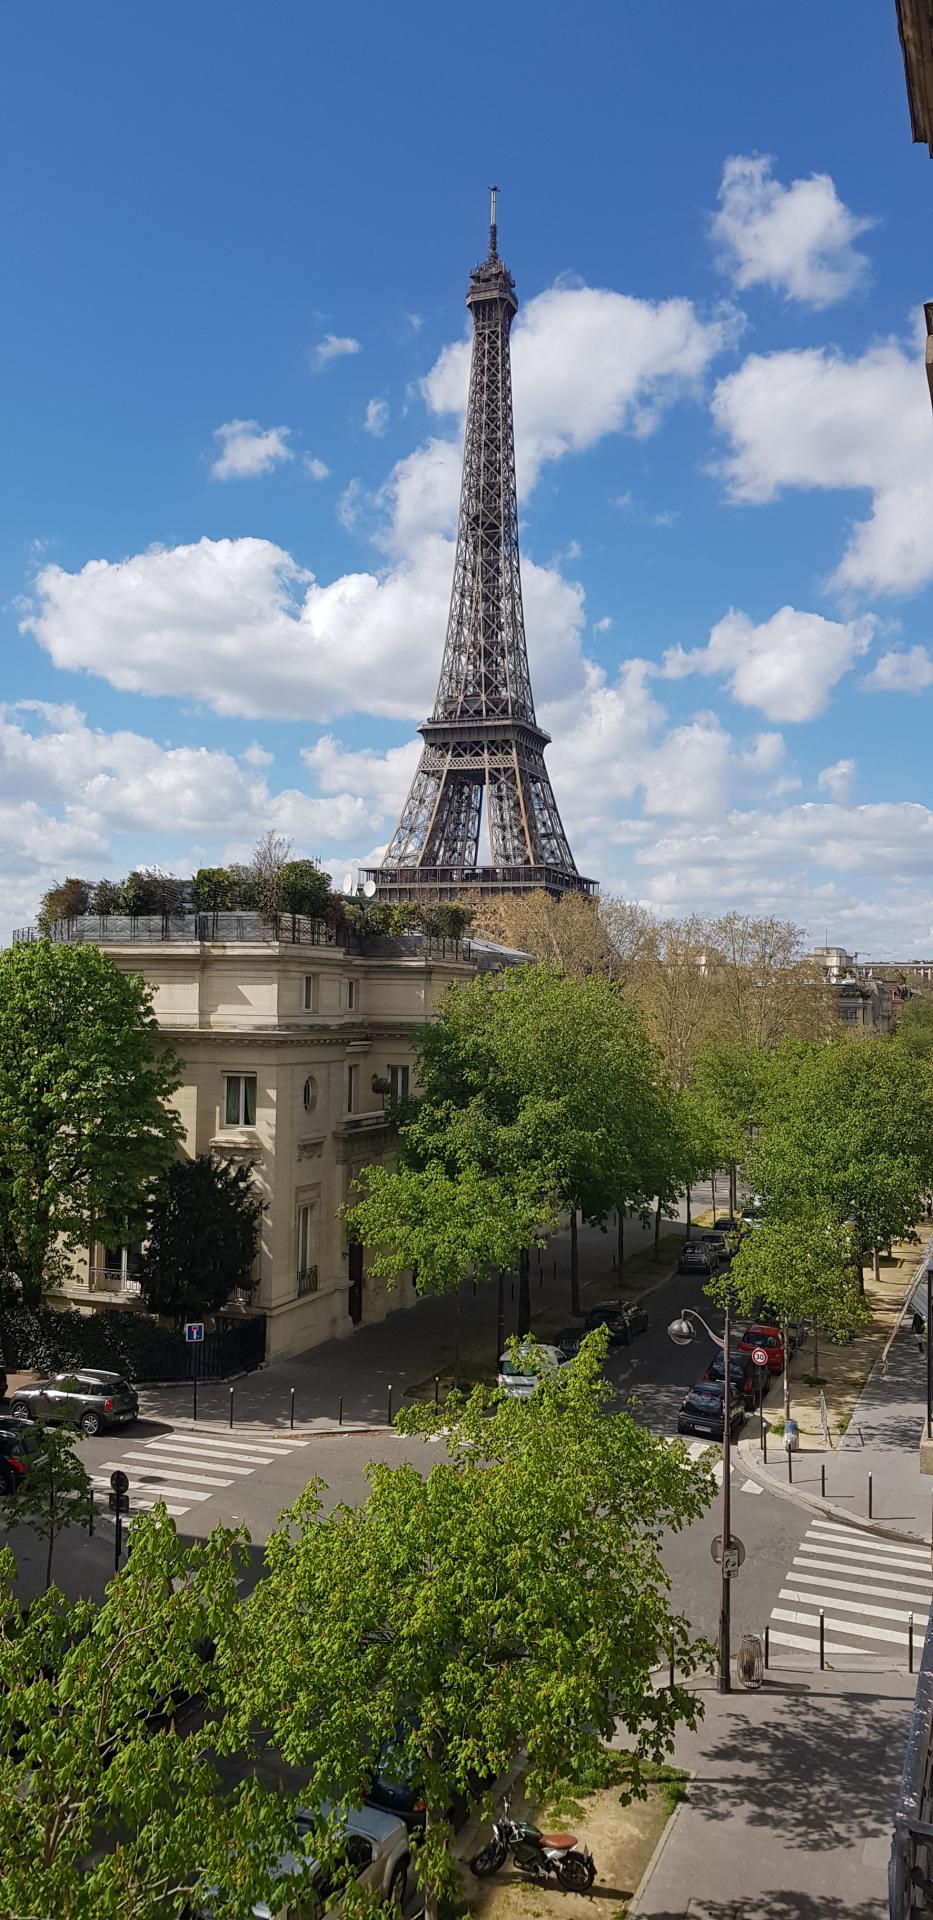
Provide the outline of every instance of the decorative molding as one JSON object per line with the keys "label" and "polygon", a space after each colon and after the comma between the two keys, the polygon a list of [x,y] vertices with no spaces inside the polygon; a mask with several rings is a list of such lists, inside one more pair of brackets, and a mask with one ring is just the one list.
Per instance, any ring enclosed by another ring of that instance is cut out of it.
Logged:
{"label": "decorative molding", "polygon": [[305,1160],[313,1160],[322,1157],[324,1143],[324,1136],[298,1141],[296,1158],[299,1162]]}

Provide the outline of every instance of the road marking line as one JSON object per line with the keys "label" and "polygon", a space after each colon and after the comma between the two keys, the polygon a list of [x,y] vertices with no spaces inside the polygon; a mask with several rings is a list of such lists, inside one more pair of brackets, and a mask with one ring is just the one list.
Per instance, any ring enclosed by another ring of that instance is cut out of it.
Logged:
{"label": "road marking line", "polygon": [[[893,1643],[899,1646],[907,1646],[908,1636],[907,1631],[900,1632],[887,1628],[859,1625],[849,1620],[829,1619],[824,1610],[824,1628],[832,1631],[843,1632],[867,1639]],[[774,1608],[771,1618],[817,1628],[820,1622],[818,1614]]]}
{"label": "road marking line", "polygon": [[802,1578],[804,1570],[814,1571],[825,1579],[832,1574],[846,1581],[863,1576],[872,1583],[866,1590],[875,1591],[881,1598],[886,1591],[895,1591],[903,1587],[923,1594],[925,1601],[929,1601],[932,1582],[910,1571],[886,1570],[881,1574],[873,1566],[855,1562],[850,1564],[808,1555],[798,1555],[793,1562],[794,1569],[799,1571]]}
{"label": "road marking line", "polygon": [[251,1442],[211,1438],[181,1430],[171,1430],[162,1435],[155,1435],[141,1443],[147,1445],[158,1445],[163,1439],[171,1444],[183,1444],[195,1451],[261,1459],[265,1461],[286,1457],[306,1442],[281,1444],[264,1440]]}
{"label": "road marking line", "polygon": [[820,1538],[814,1541],[806,1540],[800,1543],[799,1554],[803,1557],[823,1556],[827,1562],[841,1567],[854,1566],[876,1574],[879,1579],[891,1577],[910,1578],[924,1583],[928,1581],[933,1585],[933,1572],[928,1565],[925,1569],[918,1563],[887,1556],[882,1559],[850,1549],[841,1548]]}
{"label": "road marking line", "polygon": [[[770,1644],[819,1654],[819,1639],[793,1634],[773,1629],[768,1636]],[[865,1658],[865,1649],[824,1640],[824,1652],[828,1655],[860,1655]]]}
{"label": "road marking line", "polygon": [[744,1493],[761,1494],[763,1490],[762,1486],[758,1483],[752,1480],[747,1480],[739,1490]]}
{"label": "road marking line", "polygon": [[[168,1494],[193,1501],[209,1500],[213,1496],[210,1490],[201,1491],[193,1487],[164,1484],[164,1477],[159,1473],[145,1474],[135,1472],[131,1477],[130,1497],[132,1501],[134,1487],[140,1487],[145,1494],[154,1491],[158,1494]],[[113,1462],[104,1464],[116,1468],[121,1467],[123,1463]],[[163,1483],[155,1486],[156,1482]]]}
{"label": "road marking line", "polygon": [[821,1521],[814,1521],[808,1533],[856,1543],[870,1551],[923,1562],[928,1568],[930,1564],[930,1549],[882,1540],[858,1527]]}
{"label": "road marking line", "polygon": [[[157,1448],[153,1446],[151,1452],[147,1450],[145,1457],[152,1460],[155,1465],[166,1464],[174,1468],[187,1467],[191,1456],[181,1450],[161,1446]],[[194,1463],[224,1468],[223,1472],[242,1477],[249,1477],[255,1470],[255,1466],[227,1460],[222,1461],[212,1459]],[[138,1453],[126,1458],[139,1458]]]}
{"label": "road marking line", "polygon": [[161,1477],[169,1473],[174,1474],[176,1478],[190,1479],[193,1485],[227,1487],[234,1483],[230,1480],[213,1475],[208,1475],[188,1469],[181,1461],[172,1460],[161,1462],[157,1457],[128,1452],[123,1457],[123,1464],[133,1476],[148,1475]]}
{"label": "road marking line", "polygon": [[165,1433],[200,1447],[229,1450],[258,1451],[272,1453],[286,1453],[304,1448],[310,1443],[308,1439],[280,1435],[276,1433],[266,1433],[249,1438],[204,1433],[197,1429],[175,1429],[169,1426]]}
{"label": "road marking line", "polygon": [[[880,1599],[901,1599],[914,1604],[915,1610],[928,1611],[931,1604],[930,1595],[896,1587],[890,1588],[856,1581],[827,1577],[826,1572],[811,1574],[798,1570],[796,1561],[793,1570],[787,1576],[805,1585],[838,1589],[845,1592],[870,1594]],[[831,1569],[835,1573],[840,1573],[841,1569]]]}
{"label": "road marking line", "polygon": [[[802,1591],[792,1587],[783,1587],[780,1592],[779,1598],[801,1602],[810,1605],[823,1603],[824,1609],[833,1608],[846,1614],[851,1613],[871,1619],[902,1621],[906,1624],[910,1607],[890,1608],[867,1604],[861,1600],[848,1600],[841,1596],[819,1592]],[[918,1611],[922,1613],[925,1609],[915,1609],[915,1617]]]}

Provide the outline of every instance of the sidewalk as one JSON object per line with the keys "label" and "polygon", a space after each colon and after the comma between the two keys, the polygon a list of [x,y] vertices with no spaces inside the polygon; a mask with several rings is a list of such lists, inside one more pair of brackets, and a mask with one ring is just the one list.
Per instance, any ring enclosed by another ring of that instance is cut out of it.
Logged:
{"label": "sidewalk", "polygon": [[[407,1400],[432,1397],[437,1375],[441,1398],[452,1383],[459,1348],[461,1378],[493,1378],[496,1357],[497,1287],[464,1282],[457,1296],[428,1297],[348,1336],[275,1362],[232,1383],[208,1381],[198,1383],[198,1423],[228,1423],[232,1384],[235,1423],[288,1428],[293,1388],[295,1432],[338,1433],[341,1404],[343,1428],[369,1431],[386,1426],[390,1387],[394,1414]],[[582,1227],[578,1233],[581,1307],[609,1298],[642,1299],[670,1276],[684,1228],[680,1221],[663,1222],[660,1263],[652,1259],[653,1231],[626,1219],[624,1261],[621,1282],[616,1266],[617,1230]],[[545,1342],[574,1321],[570,1306],[569,1231],[557,1236],[531,1264],[532,1333]],[[185,1385],[139,1389],[143,1417],[189,1423],[193,1412],[193,1387]],[[516,1331],[517,1285],[505,1284],[505,1335]]]}
{"label": "sidewalk", "polygon": [[906,1674],[863,1675],[786,1670],[757,1692],[718,1696],[711,1678],[699,1684],[706,1712],[696,1733],[682,1730],[672,1759],[692,1774],[688,1797],[675,1812],[629,1910],[633,1920],[886,1920],[891,1817],[903,1760],[906,1729],[916,1682]]}

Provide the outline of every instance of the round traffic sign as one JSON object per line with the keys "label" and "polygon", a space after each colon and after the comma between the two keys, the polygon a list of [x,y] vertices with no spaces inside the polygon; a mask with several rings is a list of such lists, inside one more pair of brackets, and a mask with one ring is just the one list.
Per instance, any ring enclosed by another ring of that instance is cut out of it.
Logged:
{"label": "round traffic sign", "polygon": [[110,1480],[110,1486],[117,1494],[124,1494],[128,1491],[129,1485],[129,1480],[127,1474],[122,1470],[118,1469],[111,1473]]}
{"label": "round traffic sign", "polygon": [[769,1359],[767,1351],[761,1347],[757,1347],[753,1349],[752,1357],[753,1363],[757,1367],[763,1367],[769,1365]]}
{"label": "round traffic sign", "polygon": [[[743,1565],[745,1558],[745,1548],[743,1543],[733,1534],[730,1539],[730,1546],[726,1554],[727,1565],[731,1563],[737,1567]],[[717,1564],[724,1561],[722,1535],[716,1535],[711,1543],[711,1557]]]}

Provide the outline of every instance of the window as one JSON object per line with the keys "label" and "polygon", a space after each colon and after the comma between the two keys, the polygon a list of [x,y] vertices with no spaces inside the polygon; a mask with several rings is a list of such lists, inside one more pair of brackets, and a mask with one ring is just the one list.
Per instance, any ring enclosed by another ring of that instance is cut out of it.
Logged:
{"label": "window", "polygon": [[313,1257],[315,1250],[315,1207],[313,1203],[300,1204],[297,1211],[297,1292],[299,1296],[316,1291],[318,1284],[318,1269]]}
{"label": "window", "polygon": [[317,1083],[314,1076],[308,1076],[304,1084],[303,1093],[303,1103],[305,1111],[309,1113],[313,1112],[317,1103]]}
{"label": "window", "polygon": [[354,979],[346,979],[346,1011],[359,1011],[359,983]]}
{"label": "window", "polygon": [[390,1098],[393,1105],[408,1098],[410,1069],[408,1065],[390,1065],[388,1069],[388,1075],[390,1086]]}
{"label": "window", "polygon": [[349,1115],[357,1112],[358,1092],[358,1081],[359,1071],[358,1064],[348,1064],[346,1070],[346,1110]]}
{"label": "window", "polygon": [[303,984],[303,996],[302,1003],[304,1011],[317,1011],[319,1006],[318,975],[314,974],[304,975]]}
{"label": "window", "polygon": [[141,1261],[141,1242],[135,1242],[130,1245],[103,1249],[103,1267],[92,1269],[92,1285],[94,1280],[106,1290],[117,1292],[139,1292],[138,1273]]}
{"label": "window", "polygon": [[224,1125],[228,1127],[243,1126],[254,1127],[256,1118],[256,1074],[228,1074],[225,1079]]}

